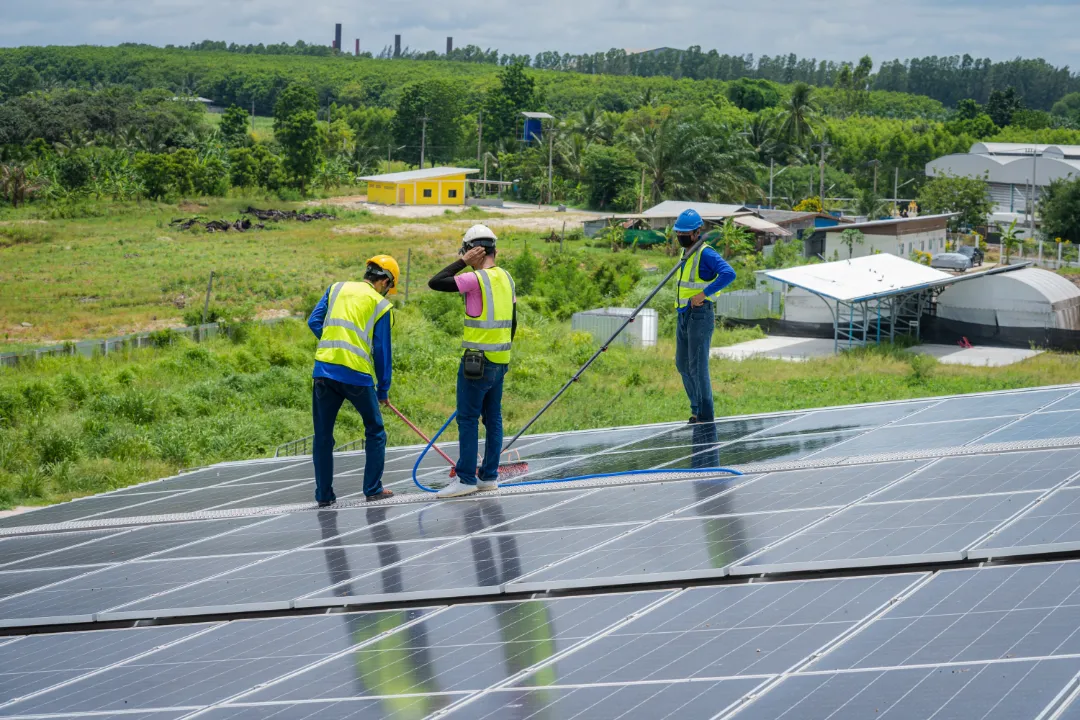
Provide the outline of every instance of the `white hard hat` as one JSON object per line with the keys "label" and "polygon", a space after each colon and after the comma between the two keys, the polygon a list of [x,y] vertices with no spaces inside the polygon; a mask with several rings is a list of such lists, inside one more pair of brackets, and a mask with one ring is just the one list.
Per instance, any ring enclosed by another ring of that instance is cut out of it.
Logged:
{"label": "white hard hat", "polygon": [[468,229],[463,238],[463,244],[469,244],[479,240],[484,240],[497,241],[497,236],[490,228],[483,224],[476,224]]}

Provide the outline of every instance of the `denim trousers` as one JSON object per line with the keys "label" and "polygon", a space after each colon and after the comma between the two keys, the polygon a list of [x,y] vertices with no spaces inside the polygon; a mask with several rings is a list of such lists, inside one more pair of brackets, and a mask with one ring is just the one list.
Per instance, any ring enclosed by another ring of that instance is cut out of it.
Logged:
{"label": "denim trousers", "polygon": [[714,419],[713,393],[709,371],[709,357],[711,341],[715,326],[714,304],[707,301],[697,308],[691,307],[678,314],[676,338],[676,367],[681,376],[683,384],[691,405],[691,414],[700,420],[709,421]]}
{"label": "denim trousers", "polygon": [[315,470],[316,502],[333,502],[336,498],[333,489],[333,450],[335,446],[334,429],[338,413],[344,401],[348,399],[362,417],[365,427],[365,452],[364,495],[375,495],[382,491],[382,478],[385,460],[386,435],[375,388],[342,383],[328,378],[315,378],[313,382],[313,397],[312,408],[314,428],[313,462]]}
{"label": "denim trousers", "polygon": [[459,366],[457,385],[457,422],[459,434],[459,457],[456,467],[456,474],[461,483],[474,486],[477,482],[477,463],[479,440],[479,422],[482,418],[486,433],[486,441],[484,459],[479,471],[479,478],[484,481],[497,481],[503,436],[503,430],[501,406],[504,380],[509,365],[486,361],[483,377],[475,380],[465,379],[463,366]]}

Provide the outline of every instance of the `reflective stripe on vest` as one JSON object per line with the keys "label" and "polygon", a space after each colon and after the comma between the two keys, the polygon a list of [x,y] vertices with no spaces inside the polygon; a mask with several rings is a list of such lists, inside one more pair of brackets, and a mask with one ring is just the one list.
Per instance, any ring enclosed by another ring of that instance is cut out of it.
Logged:
{"label": "reflective stripe on vest", "polygon": [[501,268],[491,268],[475,272],[480,284],[482,299],[482,310],[479,318],[465,317],[463,339],[461,345],[463,349],[482,350],[490,361],[502,364],[509,363],[512,344],[514,282],[508,272]]}
{"label": "reflective stripe on vest", "polygon": [[392,304],[383,297],[367,282],[342,282],[334,285],[331,292],[321,338],[317,346],[316,360],[344,366],[377,379],[371,356],[374,328],[379,319],[391,310]]}
{"label": "reflective stripe on vest", "polygon": [[[704,247],[687,260],[680,272],[677,287],[677,294],[676,307],[681,308],[689,305],[690,299],[706,289],[712,282],[702,280],[699,273],[701,257]],[[710,301],[714,301],[719,293],[705,297]]]}

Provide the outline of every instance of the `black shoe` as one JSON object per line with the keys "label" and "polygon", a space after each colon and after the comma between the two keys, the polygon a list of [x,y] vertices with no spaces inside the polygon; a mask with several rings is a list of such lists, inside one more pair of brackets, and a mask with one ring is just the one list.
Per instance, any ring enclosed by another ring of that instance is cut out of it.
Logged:
{"label": "black shoe", "polygon": [[327,508],[336,505],[336,500],[332,501],[317,502],[317,508],[322,509]]}
{"label": "black shoe", "polygon": [[698,423],[699,421],[697,417],[692,415],[689,419],[687,423],[687,425],[694,425]]}

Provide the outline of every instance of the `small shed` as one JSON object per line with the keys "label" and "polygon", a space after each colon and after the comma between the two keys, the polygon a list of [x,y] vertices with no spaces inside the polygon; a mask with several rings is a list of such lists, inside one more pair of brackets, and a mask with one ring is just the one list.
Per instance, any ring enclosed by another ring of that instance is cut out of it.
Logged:
{"label": "small shed", "polygon": [[467,176],[480,172],[475,169],[452,167],[435,167],[425,169],[369,176],[358,178],[368,183],[368,202],[387,205],[463,205],[465,201]]}
{"label": "small shed", "polygon": [[937,315],[943,319],[1000,328],[1035,328],[1065,330],[1080,330],[1080,289],[1067,279],[1055,273],[1035,268],[1026,267],[1010,272],[984,276],[948,287],[937,298]]}
{"label": "small shed", "polygon": [[947,225],[952,213],[908,218],[900,218],[854,223],[847,223],[821,229],[812,236],[805,246],[806,257],[822,256],[826,261],[848,259],[848,249],[842,240],[842,232],[851,229],[856,229],[863,233],[863,243],[854,245],[851,254],[851,259],[881,253],[907,258],[915,251],[934,254],[945,251],[947,236]]}

